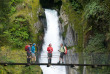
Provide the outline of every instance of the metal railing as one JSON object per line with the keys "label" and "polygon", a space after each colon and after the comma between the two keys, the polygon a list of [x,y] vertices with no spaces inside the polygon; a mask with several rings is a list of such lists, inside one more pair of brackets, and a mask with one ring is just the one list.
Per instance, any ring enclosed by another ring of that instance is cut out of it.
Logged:
{"label": "metal railing", "polygon": [[[110,66],[110,54],[108,53],[92,53],[88,54],[90,53],[83,54],[85,53],[73,53],[71,56],[70,54],[64,55],[64,57],[65,63],[63,64],[57,64],[57,61],[56,63],[52,63],[52,65],[63,65],[68,66],[72,65],[83,66]],[[16,53],[18,52],[14,53],[10,53],[6,52],[7,53],[1,52],[0,51],[1,56],[0,57],[0,64],[3,65],[8,64],[9,65],[13,65],[11,64],[16,65],[26,65],[27,63],[27,56],[26,52],[24,53],[25,52],[21,53]],[[48,59],[47,53],[46,55],[41,55],[41,57],[39,53],[36,53],[37,61],[37,63],[30,63],[30,65],[45,65],[49,64],[45,62],[44,63],[40,63],[38,62],[39,58],[44,59]],[[59,59],[60,54],[53,54],[52,59],[57,58]]]}

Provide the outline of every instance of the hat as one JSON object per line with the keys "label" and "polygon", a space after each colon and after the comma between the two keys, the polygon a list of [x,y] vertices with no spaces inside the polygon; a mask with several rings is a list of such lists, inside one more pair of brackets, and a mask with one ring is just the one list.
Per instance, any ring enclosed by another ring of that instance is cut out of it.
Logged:
{"label": "hat", "polygon": [[50,42],[49,46],[52,46]]}
{"label": "hat", "polygon": [[33,46],[37,44],[33,43]]}

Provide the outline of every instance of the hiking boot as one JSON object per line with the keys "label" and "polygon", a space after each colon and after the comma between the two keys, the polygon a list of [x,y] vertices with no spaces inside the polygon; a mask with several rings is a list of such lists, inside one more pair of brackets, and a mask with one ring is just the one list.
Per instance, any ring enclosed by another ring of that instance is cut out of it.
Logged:
{"label": "hiking boot", "polygon": [[47,67],[50,67],[51,64],[48,64]]}

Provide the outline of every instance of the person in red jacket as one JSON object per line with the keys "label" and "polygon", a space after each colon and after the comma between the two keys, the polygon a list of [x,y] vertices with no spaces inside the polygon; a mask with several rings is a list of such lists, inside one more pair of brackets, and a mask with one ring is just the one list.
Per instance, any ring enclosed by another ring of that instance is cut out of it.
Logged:
{"label": "person in red jacket", "polygon": [[53,49],[51,44],[49,44],[48,48],[47,46],[48,56],[48,62],[50,65],[52,56]]}

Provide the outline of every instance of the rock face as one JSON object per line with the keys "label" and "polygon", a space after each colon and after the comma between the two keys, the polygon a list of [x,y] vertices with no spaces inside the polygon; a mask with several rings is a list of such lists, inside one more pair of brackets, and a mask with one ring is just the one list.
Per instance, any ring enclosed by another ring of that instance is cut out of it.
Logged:
{"label": "rock face", "polygon": [[64,42],[66,45],[66,46],[71,47],[69,46],[74,46],[74,41],[75,43],[74,38],[74,33],[70,25],[68,25],[68,26],[65,39]]}
{"label": "rock face", "polygon": [[44,30],[44,32],[47,28],[47,24],[45,15],[43,16],[39,16],[39,19],[43,26]]}
{"label": "rock face", "polygon": [[[62,10],[62,6],[60,12],[60,17],[58,18],[62,19],[62,21],[60,25],[62,26],[60,26],[61,28],[60,27],[61,33],[64,33],[65,32],[66,34],[64,38],[64,41],[65,45],[69,47],[74,46],[77,40],[76,41],[77,37],[76,39],[76,34],[71,25],[75,25],[74,24],[70,24],[68,20],[69,20],[68,17],[69,16],[64,13],[66,12]],[[63,28],[66,26],[67,29]],[[67,31],[65,31],[65,30],[66,30]]]}
{"label": "rock face", "polygon": [[[76,45],[77,41],[77,35],[71,25],[68,21],[69,19],[68,20],[68,15],[65,14],[65,10],[64,12],[61,8],[60,13],[60,17],[62,20],[63,21],[60,25],[61,33],[64,33],[65,32],[66,34],[64,38],[63,37],[64,43],[67,47],[69,47],[67,52],[68,52],[66,56],[65,54],[65,63],[72,64],[78,64],[79,60],[78,58],[78,54],[73,52],[75,51],[74,45]],[[76,67],[74,68],[68,66],[69,67],[66,67],[67,70],[67,74],[78,74],[77,69],[76,71]],[[63,28],[66,26],[67,29]],[[72,23],[72,25],[73,25],[73,24]],[[65,30],[66,30],[67,31],[65,31]]]}
{"label": "rock face", "polygon": [[63,21],[62,23],[65,27],[66,24],[68,24],[68,15],[65,14],[65,11],[62,10],[62,6],[60,12],[60,17],[61,17]]}
{"label": "rock face", "polygon": [[64,25],[65,27],[68,23],[68,17],[62,9],[62,7],[61,7],[59,19],[60,17],[63,21],[64,22],[59,21],[61,22],[60,25],[60,30],[62,34],[64,31]]}
{"label": "rock face", "polygon": [[46,21],[45,14],[43,8],[40,8],[39,6],[37,13],[38,20],[35,24],[34,22],[35,32],[36,33],[38,33],[39,30],[41,30],[46,27],[47,22]]}
{"label": "rock face", "polygon": [[[73,54],[74,51],[74,48],[72,48],[73,50],[68,50],[68,53],[69,54],[65,55],[65,63],[70,64],[78,64],[79,59],[78,58],[78,54],[76,53]],[[78,74],[77,69],[79,67],[74,66],[76,67],[72,67],[68,66],[66,68],[67,74]]]}
{"label": "rock face", "polygon": [[42,25],[40,21],[39,21],[35,23],[34,22],[35,32],[35,33],[39,33],[37,32],[42,29]]}

